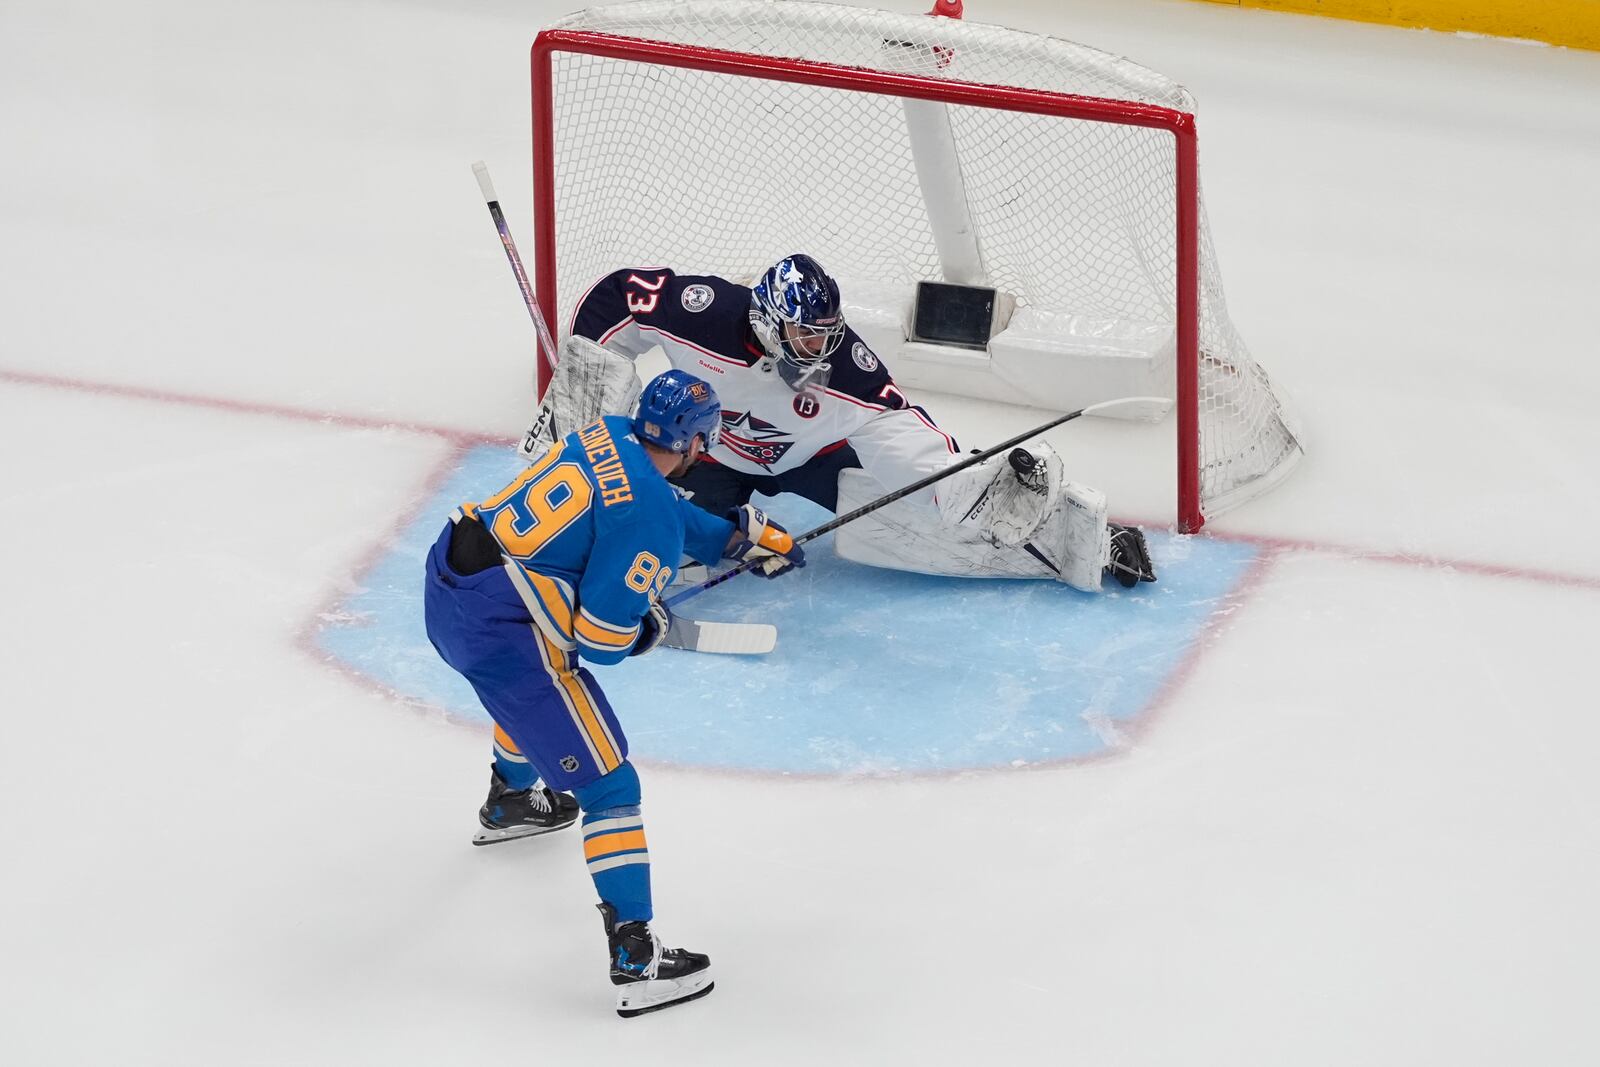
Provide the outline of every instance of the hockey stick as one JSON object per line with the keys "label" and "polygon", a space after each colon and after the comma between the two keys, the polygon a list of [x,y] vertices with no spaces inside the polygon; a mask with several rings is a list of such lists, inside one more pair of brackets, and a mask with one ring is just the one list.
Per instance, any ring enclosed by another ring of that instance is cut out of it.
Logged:
{"label": "hockey stick", "polygon": [[555,368],[557,360],[557,350],[541,309],[531,287],[484,162],[478,160],[472,167],[514,273],[526,305],[534,323],[543,357],[551,370]]}
{"label": "hockey stick", "polygon": [[[1133,404],[1165,404],[1165,399],[1150,397],[1130,397],[1099,403],[1063,415],[885,495],[794,538],[797,545],[806,543],[885,506],[1038,436],[1056,427],[1087,414],[1098,414],[1117,407]],[[663,601],[669,607],[682,602],[753,568],[760,560],[750,559],[723,573]]]}
{"label": "hockey stick", "polygon": [[720,654],[755,655],[770,653],[776,647],[777,631],[775,625],[764,623],[739,623],[717,622],[691,619],[681,614],[674,614],[668,632],[662,643],[667,647],[703,653]]}

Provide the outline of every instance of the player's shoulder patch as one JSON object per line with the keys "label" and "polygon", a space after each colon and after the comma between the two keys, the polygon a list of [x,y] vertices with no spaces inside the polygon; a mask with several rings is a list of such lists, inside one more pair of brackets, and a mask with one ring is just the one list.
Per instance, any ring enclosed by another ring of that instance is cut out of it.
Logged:
{"label": "player's shoulder patch", "polygon": [[[721,359],[710,361],[754,362],[754,357],[747,359],[743,338],[748,332],[749,288],[714,275],[678,275],[664,302],[665,326],[673,336],[695,348],[714,354]],[[723,371],[722,366],[709,366],[712,371]],[[708,364],[702,359],[699,364],[705,368]]]}
{"label": "player's shoulder patch", "polygon": [[680,301],[684,309],[691,313],[698,313],[704,311],[715,300],[715,291],[707,284],[696,282],[684,287],[680,295]]}
{"label": "player's shoulder patch", "polygon": [[873,350],[854,330],[847,327],[845,337],[830,358],[831,371],[829,381],[829,388],[875,405],[884,405],[883,387],[892,381],[886,366]]}
{"label": "player's shoulder patch", "polygon": [[850,347],[850,355],[853,362],[863,371],[870,373],[878,369],[879,361],[875,354],[862,340],[855,340]]}

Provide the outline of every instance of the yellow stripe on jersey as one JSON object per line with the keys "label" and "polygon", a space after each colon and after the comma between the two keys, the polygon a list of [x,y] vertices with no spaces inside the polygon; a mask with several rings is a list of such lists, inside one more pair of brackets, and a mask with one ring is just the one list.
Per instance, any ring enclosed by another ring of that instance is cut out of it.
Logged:
{"label": "yellow stripe on jersey", "polygon": [[580,608],[574,624],[574,634],[578,641],[600,650],[611,650],[630,647],[637,639],[640,628],[638,624],[625,628],[601,620],[584,609]]}
{"label": "yellow stripe on jersey", "polygon": [[570,591],[564,582],[523,567],[525,574],[538,597],[541,605],[565,638],[573,637],[573,616]]}
{"label": "yellow stripe on jersey", "polygon": [[527,569],[515,561],[507,559],[504,568],[539,630],[560,649],[571,652],[576,646],[573,637],[572,599],[570,588],[565,582]]}

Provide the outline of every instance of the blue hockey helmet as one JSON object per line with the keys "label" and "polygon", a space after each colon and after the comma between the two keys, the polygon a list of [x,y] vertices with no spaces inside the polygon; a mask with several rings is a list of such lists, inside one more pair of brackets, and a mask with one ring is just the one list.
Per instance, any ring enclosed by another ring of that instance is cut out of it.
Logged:
{"label": "blue hockey helmet", "polygon": [[839,286],[816,260],[808,255],[796,253],[781,260],[770,268],[752,288],[751,325],[771,357],[805,368],[824,360],[836,350],[845,335]]}
{"label": "blue hockey helmet", "polygon": [[677,453],[687,453],[695,436],[702,436],[707,451],[718,442],[721,419],[721,404],[713,388],[705,381],[685,371],[674,369],[658,375],[646,385],[640,395],[633,420],[633,431],[640,439]]}

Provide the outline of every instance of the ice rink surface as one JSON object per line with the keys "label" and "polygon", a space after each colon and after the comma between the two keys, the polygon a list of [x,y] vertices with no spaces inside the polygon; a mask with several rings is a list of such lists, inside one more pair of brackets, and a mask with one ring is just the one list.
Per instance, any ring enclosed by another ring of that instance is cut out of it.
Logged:
{"label": "ice rink surface", "polygon": [[[799,585],[720,590],[718,611],[779,618],[785,635],[767,667],[666,653],[604,673],[642,766],[661,934],[714,957],[719,987],[706,1001],[631,1024],[614,1017],[590,886],[573,836],[482,850],[467,846],[486,782],[487,732],[406,641],[405,560],[529,415],[530,331],[468,167],[489,161],[517,236],[527,242],[527,46],[558,3],[173,3],[0,4],[0,454],[5,455],[0,768],[0,1061],[19,1064],[574,1063],[625,1057],[672,1063],[1587,1064],[1598,1061],[1600,786],[1590,769],[1600,738],[1587,661],[1600,628],[1594,303],[1600,288],[1600,54],[1156,0],[972,3],[968,16],[1070,37],[1170,74],[1196,94],[1207,205],[1235,323],[1300,409],[1310,454],[1288,483],[1188,540],[1157,534],[1173,590],[1188,588],[1195,618],[1122,645],[1134,598],[1093,602],[1048,586],[957,589],[954,612],[931,580],[857,576],[823,552]],[[1081,423],[1053,435],[1081,480],[1109,484],[1115,513],[1159,524],[1170,515],[1170,471],[1132,480],[1108,459],[1136,430]],[[1043,415],[929,396],[928,406],[967,445],[999,440]],[[1128,698],[1111,712],[1028,665],[1046,638]],[[647,704],[715,693],[675,720]],[[994,681],[948,673],[958,656],[985,661]]]}

